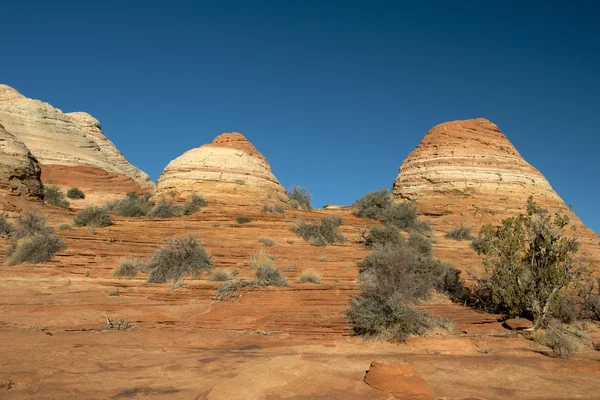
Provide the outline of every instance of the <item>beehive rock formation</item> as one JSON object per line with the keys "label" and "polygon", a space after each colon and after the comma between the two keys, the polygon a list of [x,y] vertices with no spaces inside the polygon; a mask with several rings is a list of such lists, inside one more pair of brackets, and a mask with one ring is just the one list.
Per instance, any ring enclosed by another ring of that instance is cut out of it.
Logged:
{"label": "beehive rock formation", "polygon": [[21,195],[27,197],[38,198],[42,198],[43,189],[40,177],[41,171],[37,161],[32,155],[24,144],[14,136],[6,131],[0,123],[0,190],[13,194]]}
{"label": "beehive rock formation", "polygon": [[[415,150],[411,152],[401,165],[399,174],[393,185],[392,193],[398,199],[416,201],[422,214],[427,217],[435,230],[442,235],[460,224],[472,227],[475,234],[484,223],[498,223],[504,218],[517,215],[523,211],[528,197],[533,196],[535,201],[551,210],[568,214],[584,245],[583,250],[592,259],[600,263],[600,238],[583,224],[569,209],[540,172],[525,161],[511,143],[495,124],[483,118],[448,122],[436,126],[427,133]],[[479,263],[466,244],[448,243],[445,249],[443,239],[439,256],[448,259],[454,259],[463,264],[470,259],[474,265]],[[463,247],[464,251],[454,251]]]}
{"label": "beehive rock formation", "polygon": [[38,161],[42,170],[41,178],[44,183],[62,186],[78,186],[83,189],[103,191],[109,190],[114,193],[149,190],[153,185],[148,176],[129,164],[113,144],[104,137],[99,124],[94,118],[84,113],[74,113],[69,116],[47,103],[27,98],[9,86],[0,84],[0,122],[6,130],[24,143]]}
{"label": "beehive rock formation", "polygon": [[228,203],[255,203],[267,200],[276,201],[285,198],[285,190],[271,171],[269,163],[265,158],[242,134],[234,132],[223,134],[214,139],[212,143],[190,150],[169,163],[158,179],[154,198],[175,194],[178,198],[187,198],[194,192],[199,193],[212,200]]}

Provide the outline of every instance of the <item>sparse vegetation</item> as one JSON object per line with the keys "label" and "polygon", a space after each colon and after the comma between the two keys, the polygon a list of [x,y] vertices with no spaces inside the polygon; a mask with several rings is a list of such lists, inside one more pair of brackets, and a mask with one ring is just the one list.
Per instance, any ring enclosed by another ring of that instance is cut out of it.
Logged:
{"label": "sparse vegetation", "polygon": [[74,225],[79,227],[83,226],[96,227],[106,227],[112,225],[113,223],[112,219],[108,210],[104,208],[102,208],[95,206],[91,206],[78,211],[74,218],[73,223]]}
{"label": "sparse vegetation", "polygon": [[182,211],[184,215],[191,215],[195,213],[201,209],[199,208],[205,207],[209,204],[203,197],[199,195],[194,193],[191,197],[190,201],[183,206]]}
{"label": "sparse vegetation", "polygon": [[72,229],[71,225],[67,224],[62,224],[57,228],[61,231],[68,230],[72,230]]}
{"label": "sparse vegetation", "polygon": [[216,269],[210,274],[209,279],[209,281],[214,282],[225,282],[231,280],[231,276],[225,270],[221,269]]}
{"label": "sparse vegetation", "polygon": [[113,276],[118,277],[136,277],[138,272],[147,272],[148,268],[148,261],[138,257],[127,257],[121,259],[118,265],[113,272]]}
{"label": "sparse vegetation", "polygon": [[293,208],[300,208],[304,210],[312,210],[311,199],[311,195],[305,188],[298,186],[292,186],[292,188],[286,191],[287,195],[290,200],[290,206]]}
{"label": "sparse vegetation", "polygon": [[107,203],[105,207],[109,210],[115,212],[117,215],[127,217],[141,217],[146,216],[149,218],[170,218],[179,217],[183,215],[192,215],[208,204],[206,200],[201,196],[194,193],[186,204],[175,204],[173,200],[173,195],[169,199],[164,198],[159,200],[156,204],[150,201],[150,193],[141,196],[134,192],[129,192],[125,198],[114,202]]}
{"label": "sparse vegetation", "polygon": [[255,283],[260,286],[272,286],[287,287],[288,283],[287,279],[276,266],[270,265],[261,265],[256,268]]}
{"label": "sparse vegetation", "polygon": [[0,235],[4,237],[8,237],[13,231],[14,229],[13,225],[9,222],[4,214],[0,214]]}
{"label": "sparse vegetation", "polygon": [[259,236],[258,242],[266,246],[275,246],[276,244],[274,241],[267,237],[261,236],[260,238]]}
{"label": "sparse vegetation", "polygon": [[341,217],[337,216],[327,216],[321,218],[320,222],[308,223],[302,219],[297,222],[295,226],[289,229],[294,233],[313,245],[316,246],[323,247],[328,244],[339,243],[344,243],[346,239],[339,231],[338,228],[343,222]]}
{"label": "sparse vegetation", "polygon": [[282,206],[273,204],[272,203],[268,203],[263,206],[262,211],[266,213],[277,214],[285,214],[285,210]]}
{"label": "sparse vegetation", "polygon": [[250,223],[252,220],[252,218],[248,216],[239,216],[237,217],[236,218],[236,222],[239,224],[243,224]]}
{"label": "sparse vegetation", "polygon": [[404,239],[399,230],[399,229],[393,226],[372,226],[368,235],[365,240],[365,245],[369,248],[373,248],[378,245],[380,246],[389,245],[399,245],[403,243]]}
{"label": "sparse vegetation", "polygon": [[413,249],[421,255],[427,257],[431,257],[432,253],[432,246],[430,240],[420,234],[416,233],[411,233],[407,241],[408,246]]}
{"label": "sparse vegetation", "polygon": [[71,188],[67,191],[66,196],[70,199],[76,200],[85,198],[85,195],[83,191],[78,188],[72,187],[74,188]]}
{"label": "sparse vegetation", "polygon": [[466,240],[473,240],[474,238],[471,233],[472,229],[472,228],[464,226],[461,224],[460,226],[456,227],[449,232],[445,234],[446,239],[447,238],[452,239],[459,241]]}
{"label": "sparse vegetation", "polygon": [[56,207],[65,209],[69,208],[69,202],[65,199],[65,195],[63,191],[59,187],[55,186],[44,186],[44,201],[48,204]]}
{"label": "sparse vegetation", "polygon": [[11,244],[6,251],[6,257],[5,261],[7,265],[14,265],[26,262],[35,263],[45,262],[51,260],[57,252],[63,250],[67,247],[62,240],[54,235],[54,230],[46,225],[46,218],[37,215],[33,213],[27,213],[17,219],[16,225],[10,234]]}
{"label": "sparse vegetation", "polygon": [[274,286],[285,287],[289,286],[287,279],[283,276],[278,268],[273,264],[264,263],[257,266],[256,271],[255,278],[251,280],[236,280],[231,282],[227,282],[218,287],[215,295],[215,299],[221,301],[227,300],[238,297],[245,292],[258,288],[269,286]]}
{"label": "sparse vegetation", "polygon": [[362,218],[379,220],[388,226],[393,226],[402,230],[414,230],[420,232],[429,232],[431,229],[426,222],[418,220],[417,215],[417,208],[414,202],[408,202],[396,203],[392,202],[390,191],[386,187],[369,193],[354,202],[354,206],[356,215]]}
{"label": "sparse vegetation", "polygon": [[260,266],[264,266],[265,265],[270,266],[274,266],[275,265],[274,260],[275,262],[276,257],[261,250],[261,251],[255,254],[250,257],[250,264],[251,268],[256,269]]}
{"label": "sparse vegetation", "polygon": [[308,270],[304,270],[296,281],[296,283],[303,284],[303,283],[307,283],[320,284],[320,276],[316,271],[311,269],[306,269]]}
{"label": "sparse vegetation", "polygon": [[125,217],[141,217],[146,215],[152,207],[154,205],[149,202],[149,194],[141,197],[136,192],[129,192],[124,199],[106,204],[106,208],[116,213],[117,215]]}
{"label": "sparse vegetation", "polygon": [[161,200],[148,211],[147,216],[149,218],[165,218],[163,219],[173,218],[179,215],[181,211],[179,207],[174,205],[171,201]]}
{"label": "sparse vegetation", "polygon": [[538,329],[544,326],[552,305],[562,289],[569,287],[581,275],[582,269],[576,256],[579,246],[578,239],[564,235],[570,219],[566,216],[559,214],[552,215],[546,210],[538,206],[531,196],[528,201],[526,215],[505,219],[500,226],[485,225],[481,228],[478,238],[472,242],[472,247],[480,254],[484,254],[484,264],[488,277],[480,283],[488,294],[487,299],[498,311],[509,317],[534,317],[533,329]]}
{"label": "sparse vegetation", "polygon": [[149,269],[148,283],[164,283],[170,281],[174,283],[182,279],[186,276],[198,277],[204,271],[209,272],[214,268],[209,255],[200,242],[194,237],[189,234],[181,238],[168,238],[165,245],[157,250],[150,261],[148,271]]}

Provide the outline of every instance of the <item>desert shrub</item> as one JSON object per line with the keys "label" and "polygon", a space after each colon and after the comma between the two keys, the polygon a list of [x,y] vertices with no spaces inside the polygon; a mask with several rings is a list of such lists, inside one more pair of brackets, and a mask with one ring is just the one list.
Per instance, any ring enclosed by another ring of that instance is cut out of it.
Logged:
{"label": "desert shrub", "polygon": [[256,268],[256,274],[254,280],[255,284],[259,286],[277,286],[284,287],[289,286],[287,279],[281,272],[277,267],[268,265],[261,265]]}
{"label": "desert shrub", "polygon": [[397,227],[391,226],[372,226],[370,230],[369,234],[365,240],[365,245],[371,249],[377,245],[381,246],[388,245],[399,245],[403,243],[404,239]]}
{"label": "desert shrub", "polygon": [[287,195],[290,200],[290,206],[294,208],[300,208],[306,210],[312,210],[311,199],[311,195],[305,188],[298,186],[293,186],[292,188],[286,191]]}
{"label": "desert shrub", "polygon": [[153,206],[147,214],[147,218],[172,218],[180,215],[182,211],[180,208],[172,203],[165,200],[160,200],[157,204]]}
{"label": "desert shrub", "polygon": [[466,227],[461,224],[460,226],[456,227],[449,232],[445,234],[446,239],[447,238],[452,239],[459,241],[466,240],[473,240],[474,238],[471,233],[472,229],[471,227]]}
{"label": "desert shrub", "polygon": [[378,246],[359,263],[359,283],[360,295],[353,298],[347,313],[355,334],[368,337],[376,336],[395,341],[404,341],[409,334],[421,334],[426,330],[435,326],[443,327],[447,325],[442,321],[413,308],[414,303],[428,298],[434,290],[456,292],[456,296],[460,295],[458,285],[464,290],[457,270],[416,250],[407,243],[397,245],[389,245]]}
{"label": "desert shrub", "polygon": [[127,257],[121,259],[118,265],[113,272],[113,276],[118,277],[135,277],[138,272],[147,272],[148,268],[148,264],[146,260],[138,257]]}
{"label": "desert shrub", "polygon": [[266,246],[275,246],[276,244],[274,241],[267,237],[265,237],[261,236],[260,238],[259,236],[258,242],[261,243]]}
{"label": "desert shrub", "polygon": [[296,283],[307,283],[320,284],[320,275],[315,271],[311,269],[307,269],[305,270],[304,270],[296,281]]}
{"label": "desert shrub", "polygon": [[567,297],[560,295],[555,301],[552,305],[550,313],[552,317],[566,324],[572,323],[576,321],[578,317],[578,312],[577,307],[574,301]]}
{"label": "desert shrub", "polygon": [[260,266],[274,266],[276,262],[274,262],[276,258],[272,255],[265,252],[261,250],[257,253],[250,256],[250,264],[251,268],[256,269]]}
{"label": "desert shrub", "polygon": [[65,199],[65,195],[59,187],[55,186],[44,186],[44,201],[48,204],[61,208],[66,209],[69,207],[69,202]]}
{"label": "desert shrub", "polygon": [[[584,319],[588,319],[594,321],[600,321],[600,278],[599,278],[596,286],[593,281],[589,282],[581,291],[579,296],[581,304],[581,308],[579,313],[580,317]],[[595,290],[595,286],[598,288]]]}
{"label": "desert shrub", "polygon": [[432,246],[430,240],[423,236],[417,233],[411,233],[407,241],[408,246],[412,248],[416,251],[421,255],[427,257],[431,257],[432,253]]}
{"label": "desert shrub", "polygon": [[285,210],[282,206],[269,203],[270,204],[265,204],[262,209],[262,211],[266,213],[279,214],[284,214]]}
{"label": "desert shrub", "polygon": [[0,214],[0,235],[6,237],[12,233],[14,229],[13,225],[9,222],[4,214]]}
{"label": "desert shrub", "polygon": [[552,214],[537,205],[530,196],[526,205],[527,214],[503,220],[501,226],[483,225],[477,239],[472,242],[472,247],[480,254],[484,255],[484,265],[488,276],[483,283],[490,294],[489,299],[508,317],[516,316],[527,317],[533,316],[534,322],[533,328],[538,329],[544,325],[550,306],[560,292],[578,280],[582,272],[582,266],[576,257],[579,246],[578,238],[566,236],[569,219],[566,215]]}
{"label": "desert shrub", "polygon": [[546,329],[546,341],[545,345],[551,349],[555,356],[562,358],[568,358],[578,350],[578,346],[571,334],[560,326],[560,324],[551,320]]}
{"label": "desert shrub", "polygon": [[231,276],[225,270],[221,269],[216,269],[211,273],[209,277],[209,281],[216,282],[225,282],[231,280]]}
{"label": "desert shrub", "polygon": [[72,230],[72,229],[71,225],[67,224],[62,224],[57,228],[61,231],[66,230]]}
{"label": "desert shrub", "polygon": [[199,241],[194,237],[189,234],[181,238],[168,238],[165,240],[166,244],[157,250],[150,261],[148,283],[164,283],[168,281],[175,283],[187,275],[194,277],[198,276],[204,271],[210,272],[214,268],[210,256]]}
{"label": "desert shrub", "polygon": [[84,199],[85,197],[85,195],[83,191],[78,188],[77,188],[73,187],[75,188],[71,188],[67,191],[66,195],[69,199],[73,199],[75,200],[80,199]]}
{"label": "desert shrub", "polygon": [[31,212],[26,213],[26,214],[19,216],[16,222],[16,226],[14,230],[13,235],[16,239],[20,239],[20,238],[38,235],[52,235],[54,232],[54,230],[46,225],[47,219],[44,217]]}
{"label": "desert shrub", "polygon": [[383,220],[387,225],[391,225],[403,230],[410,229],[417,226],[417,208],[415,202],[404,202],[393,204],[384,211]]}
{"label": "desert shrub", "polygon": [[182,211],[184,215],[191,215],[199,211],[201,207],[204,207],[208,205],[207,201],[201,196],[197,194],[193,194],[188,202],[182,207]]}
{"label": "desert shrub", "polygon": [[239,224],[243,224],[250,223],[252,220],[252,218],[248,216],[239,216],[237,217],[236,218],[236,222]]}
{"label": "desert shrub", "polygon": [[385,218],[386,212],[392,205],[391,194],[388,188],[381,188],[380,190],[374,191],[367,194],[353,203],[357,216],[363,218],[369,219],[382,220]]}
{"label": "desert shrub", "polygon": [[79,227],[83,226],[98,227],[104,227],[112,225],[112,219],[107,209],[95,206],[91,206],[78,211],[74,218],[73,223],[74,225]]}
{"label": "desert shrub", "polygon": [[49,261],[60,251],[66,248],[63,240],[50,233],[46,234],[39,234],[32,236],[28,236],[20,238],[7,249],[6,254],[6,265],[14,265],[26,262],[33,263],[39,263]]}
{"label": "desert shrub", "polygon": [[149,196],[140,197],[136,192],[131,192],[126,195],[126,198],[107,204],[106,208],[116,213],[117,215],[125,217],[141,217],[146,215],[152,207],[152,205],[149,201]]}
{"label": "desert shrub", "polygon": [[327,216],[322,218],[319,222],[311,223],[307,223],[302,219],[297,222],[295,226],[289,229],[294,233],[313,245],[321,247],[334,243],[345,243],[345,237],[339,232],[338,228],[342,223],[342,218],[338,216]]}

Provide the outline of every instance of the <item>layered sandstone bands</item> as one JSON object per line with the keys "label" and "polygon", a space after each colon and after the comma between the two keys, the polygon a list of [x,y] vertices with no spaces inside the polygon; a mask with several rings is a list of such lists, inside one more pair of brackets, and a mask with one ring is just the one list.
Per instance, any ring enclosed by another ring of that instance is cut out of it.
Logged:
{"label": "layered sandstone bands", "polygon": [[41,198],[43,193],[43,189],[40,177],[41,171],[37,161],[32,155],[26,146],[13,135],[7,132],[0,123],[0,189],[8,193],[33,198]]}
{"label": "layered sandstone bands", "polygon": [[199,193],[213,200],[226,202],[247,203],[269,199],[278,200],[285,197],[285,190],[271,171],[269,163],[243,135],[234,132],[223,134],[214,139],[212,143],[188,151],[168,164],[158,179],[154,197],[160,197],[175,194],[179,198],[188,198],[193,193]]}
{"label": "layered sandstone bands", "polygon": [[[415,150],[411,152],[401,165],[399,174],[393,185],[392,193],[398,199],[416,201],[422,214],[429,217],[429,221],[440,236],[461,224],[472,227],[474,234],[485,223],[498,223],[503,219],[523,212],[528,197],[532,195],[536,202],[551,210],[568,214],[583,244],[583,253],[600,267],[600,238],[583,224],[569,209],[540,172],[524,160],[511,143],[495,124],[485,119],[479,119],[447,122],[436,126],[429,131]],[[468,243],[440,240],[436,247],[437,255],[467,269],[480,267],[480,261],[468,247]]]}
{"label": "layered sandstone bands", "polygon": [[[72,179],[68,175],[69,168],[76,168],[79,177],[84,178],[77,184],[84,188],[93,188],[101,190],[112,189],[117,192],[134,190],[139,191],[152,189],[153,184],[147,175],[131,165],[104,135],[97,120],[85,113],[74,113],[67,115],[60,110],[44,102],[27,98],[8,86],[0,84],[0,121],[7,131],[22,141],[39,162],[42,169],[42,182],[61,185],[72,185]],[[116,181],[121,181],[123,185],[110,186]]]}

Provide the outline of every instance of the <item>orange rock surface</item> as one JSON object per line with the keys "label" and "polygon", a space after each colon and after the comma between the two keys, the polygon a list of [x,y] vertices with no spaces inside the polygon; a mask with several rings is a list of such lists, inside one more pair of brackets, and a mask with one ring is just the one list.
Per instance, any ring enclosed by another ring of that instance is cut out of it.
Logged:
{"label": "orange rock surface", "polygon": [[575,214],[569,209],[540,172],[525,161],[511,143],[495,124],[483,118],[470,120],[446,122],[436,126],[428,132],[417,147],[409,154],[400,167],[399,175],[394,182],[392,192],[398,200],[415,200],[421,213],[432,226],[437,236],[435,254],[466,271],[473,272],[480,269],[480,260],[468,246],[468,242],[459,242],[444,238],[444,234],[461,225],[470,226],[476,235],[482,225],[489,223],[498,224],[505,218],[523,213],[529,196],[533,196],[535,201],[554,212],[566,213],[570,217],[571,223],[582,243],[582,252],[592,263],[592,269],[600,270],[600,237],[584,225]]}

